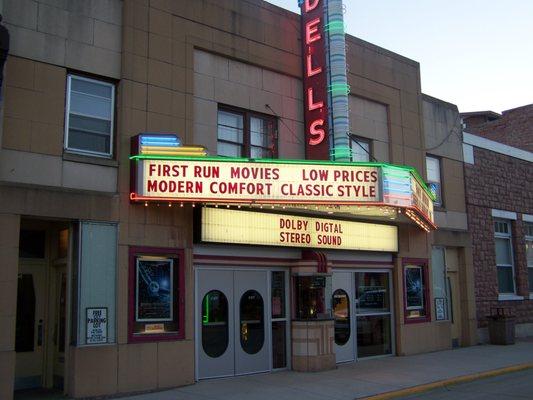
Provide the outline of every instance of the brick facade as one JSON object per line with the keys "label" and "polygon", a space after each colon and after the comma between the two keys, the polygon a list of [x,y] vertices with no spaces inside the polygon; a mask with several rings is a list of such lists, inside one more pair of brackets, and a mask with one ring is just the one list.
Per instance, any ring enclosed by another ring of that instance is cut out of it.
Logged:
{"label": "brick facade", "polygon": [[533,151],[533,104],[528,105],[505,111],[498,118],[494,119],[497,114],[491,112],[483,113],[466,113],[462,115],[463,121],[466,125],[466,131],[473,134],[511,146],[523,149],[529,151]]}
{"label": "brick facade", "polygon": [[[477,314],[479,328],[487,325],[486,315],[490,315],[492,307],[505,307],[517,317],[517,323],[533,323],[533,300],[529,300],[529,292],[527,278],[527,265],[522,214],[533,214],[533,181],[530,179],[533,173],[532,163],[483,149],[474,147],[475,165],[465,164],[465,180],[469,227],[472,233]],[[516,294],[525,298],[521,301],[498,301],[498,289],[492,209],[517,212],[517,220],[512,222],[513,251],[515,268]]]}

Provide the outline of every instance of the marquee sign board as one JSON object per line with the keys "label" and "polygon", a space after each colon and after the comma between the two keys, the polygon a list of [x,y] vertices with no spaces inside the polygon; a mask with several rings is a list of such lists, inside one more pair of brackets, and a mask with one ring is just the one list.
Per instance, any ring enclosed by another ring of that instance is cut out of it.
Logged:
{"label": "marquee sign board", "polygon": [[228,162],[204,161],[200,159],[187,161],[171,160],[144,160],[138,163],[136,195],[143,198],[189,201],[207,201],[257,203],[319,203],[350,204],[381,201],[379,168],[371,166],[349,166],[265,163]]}
{"label": "marquee sign board", "polygon": [[202,212],[201,227],[201,241],[208,242],[260,245],[288,247],[305,247],[321,249],[331,249],[377,251],[398,252],[397,227],[395,226],[350,221],[308,217],[281,214],[213,208],[203,208]]}

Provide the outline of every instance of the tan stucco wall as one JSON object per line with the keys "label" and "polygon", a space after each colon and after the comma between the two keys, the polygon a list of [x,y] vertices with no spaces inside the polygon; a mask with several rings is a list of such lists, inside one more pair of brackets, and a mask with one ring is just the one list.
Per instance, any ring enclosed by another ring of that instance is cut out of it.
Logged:
{"label": "tan stucco wall", "polygon": [[53,1],[40,0],[4,0],[4,21],[11,34],[10,54],[34,60],[109,77],[120,78],[121,58],[121,29],[123,10],[123,2],[119,0],[103,0],[95,2],[83,0]]}

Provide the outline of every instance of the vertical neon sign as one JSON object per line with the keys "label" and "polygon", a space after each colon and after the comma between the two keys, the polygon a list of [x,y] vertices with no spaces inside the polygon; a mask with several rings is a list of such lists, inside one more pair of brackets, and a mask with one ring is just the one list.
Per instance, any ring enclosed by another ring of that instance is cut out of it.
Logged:
{"label": "vertical neon sign", "polygon": [[344,25],[344,12],[342,0],[326,0],[326,18],[325,31],[327,39],[327,65],[328,89],[330,109],[330,128],[331,134],[329,139],[330,149],[330,159],[333,161],[351,161],[351,151],[349,135],[350,131],[349,120],[349,98],[348,100],[349,89],[347,78],[346,47]]}
{"label": "vertical neon sign", "polygon": [[325,160],[330,159],[329,148],[329,126],[327,81],[326,42],[324,0],[299,0],[302,17],[302,42],[303,68],[304,108],[306,155],[306,159]]}

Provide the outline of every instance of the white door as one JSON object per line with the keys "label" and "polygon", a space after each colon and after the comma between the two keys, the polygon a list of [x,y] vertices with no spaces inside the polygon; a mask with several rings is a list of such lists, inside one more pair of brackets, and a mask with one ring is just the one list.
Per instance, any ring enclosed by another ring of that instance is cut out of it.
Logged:
{"label": "white door", "polygon": [[243,271],[200,269],[196,273],[197,285],[197,326],[198,379],[212,378],[270,371],[270,303],[267,271]]}
{"label": "white door", "polygon": [[270,325],[268,321],[270,303],[267,288],[267,271],[235,271],[234,290],[235,339],[235,375],[263,372],[270,370],[269,344],[270,332]]}
{"label": "white door", "polygon": [[228,376],[233,376],[235,372],[234,365],[234,318],[233,295],[234,275],[233,271],[213,270],[198,270],[196,275],[197,287],[197,323],[198,379]]}
{"label": "white door", "polygon": [[335,328],[335,336],[334,334],[336,359],[337,363],[354,361],[356,350],[356,333],[354,321],[354,310],[355,304],[353,272],[334,272],[332,279],[332,306]]}

